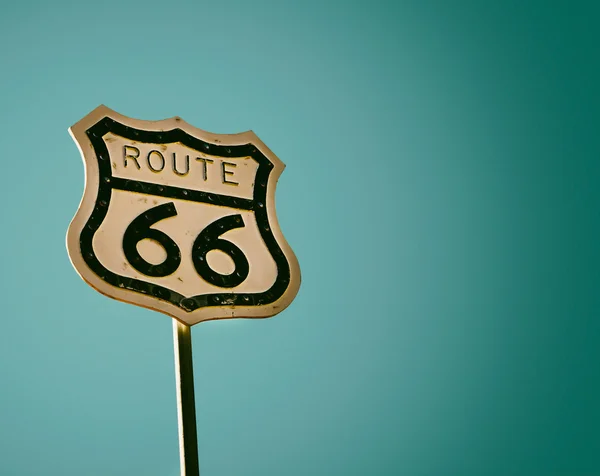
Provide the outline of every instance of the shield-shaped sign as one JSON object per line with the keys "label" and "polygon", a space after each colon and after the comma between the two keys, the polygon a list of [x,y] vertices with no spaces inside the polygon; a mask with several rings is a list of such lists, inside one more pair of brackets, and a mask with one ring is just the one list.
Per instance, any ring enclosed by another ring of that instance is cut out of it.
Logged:
{"label": "shield-shaped sign", "polygon": [[165,313],[188,325],[211,319],[242,317],[255,318],[272,316],[287,307],[296,295],[300,285],[300,273],[297,260],[282,234],[275,213],[275,186],[285,166],[252,132],[228,135],[212,134],[193,127],[177,117],[159,121],[143,121],[125,117],[102,105],[69,129],[80,150],[85,166],[86,183],[82,202],[66,234],[69,257],[80,276],[95,289],[110,297]]}

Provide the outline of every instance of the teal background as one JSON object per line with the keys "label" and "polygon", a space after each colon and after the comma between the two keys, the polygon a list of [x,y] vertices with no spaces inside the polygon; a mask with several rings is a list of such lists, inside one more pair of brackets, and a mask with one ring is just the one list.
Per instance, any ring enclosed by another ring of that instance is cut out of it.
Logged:
{"label": "teal background", "polygon": [[0,475],[5,476],[46,475],[83,476],[176,476],[179,471],[171,322],[166,316],[107,299],[83,283],[69,264],[63,238],[83,192],[83,165],[67,128],[102,103],[132,118],[157,119],[178,115],[199,128],[222,134],[252,129],[288,166],[279,183],[277,199],[281,227],[302,264],[303,284],[296,301],[282,314],[270,320],[211,322],[193,328],[201,473],[205,476],[342,475],[474,476],[479,475],[600,476],[600,279],[599,9],[598,2],[381,2],[180,2],[176,1],[38,2],[2,3],[0,17],[0,147],[2,168],[0,258]]}

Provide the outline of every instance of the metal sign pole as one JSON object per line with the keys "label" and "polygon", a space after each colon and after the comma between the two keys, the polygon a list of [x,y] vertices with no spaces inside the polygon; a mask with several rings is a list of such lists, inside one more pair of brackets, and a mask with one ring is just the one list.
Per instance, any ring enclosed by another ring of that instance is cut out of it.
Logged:
{"label": "metal sign pole", "polygon": [[183,324],[173,318],[173,329],[177,396],[178,410],[178,419],[180,454],[181,476],[199,476],[199,469],[194,388],[191,330],[190,326]]}

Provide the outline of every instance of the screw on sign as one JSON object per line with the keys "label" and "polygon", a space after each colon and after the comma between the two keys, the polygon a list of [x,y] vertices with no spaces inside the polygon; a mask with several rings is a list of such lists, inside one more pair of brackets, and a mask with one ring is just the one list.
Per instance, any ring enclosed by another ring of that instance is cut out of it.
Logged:
{"label": "screw on sign", "polygon": [[101,105],[69,129],[80,150],[85,166],[85,188],[81,204],[67,232],[67,249],[73,266],[87,283],[101,293],[115,299],[158,311],[173,317],[182,475],[195,476],[199,473],[198,461],[190,326],[206,320],[233,318],[263,318],[273,316],[287,307],[297,294],[300,284],[300,272],[297,260],[282,234],[275,213],[275,186],[285,166],[252,132],[227,135],[212,134],[193,127],[177,117],[159,121],[142,121],[123,116]]}

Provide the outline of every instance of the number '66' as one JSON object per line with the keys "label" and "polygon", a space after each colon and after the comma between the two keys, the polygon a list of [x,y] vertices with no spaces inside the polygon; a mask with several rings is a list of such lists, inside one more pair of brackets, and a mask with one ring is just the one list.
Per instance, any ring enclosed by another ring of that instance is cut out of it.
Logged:
{"label": "number '66'", "polygon": [[[164,277],[176,272],[181,262],[181,253],[179,247],[168,235],[161,231],[150,227],[159,221],[177,215],[174,203],[170,202],[152,208],[141,214],[132,221],[125,231],[123,238],[123,248],[125,256],[133,268],[145,275],[153,277]],[[242,251],[234,243],[219,237],[224,233],[236,228],[245,227],[241,214],[236,214],[220,218],[206,227],[196,238],[192,247],[192,261],[197,273],[206,281],[216,286],[230,288],[240,285],[249,275],[249,263]],[[144,239],[150,239],[160,244],[166,252],[166,257],[162,263],[155,265],[148,262],[138,253],[137,244]],[[225,253],[233,260],[235,267],[234,271],[228,275],[221,274],[215,271],[210,267],[206,258],[207,253],[213,250],[219,250]]]}

